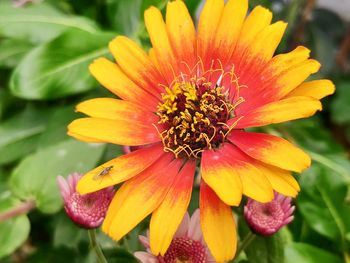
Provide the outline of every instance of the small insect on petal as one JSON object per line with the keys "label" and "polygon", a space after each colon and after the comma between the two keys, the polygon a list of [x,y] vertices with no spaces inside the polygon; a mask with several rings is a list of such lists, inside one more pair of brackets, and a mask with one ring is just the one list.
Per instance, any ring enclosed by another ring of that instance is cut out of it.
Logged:
{"label": "small insect on petal", "polygon": [[107,167],[102,170],[97,174],[93,177],[93,180],[97,180],[102,177],[108,174],[110,174],[108,173],[112,170],[113,166],[109,166]]}

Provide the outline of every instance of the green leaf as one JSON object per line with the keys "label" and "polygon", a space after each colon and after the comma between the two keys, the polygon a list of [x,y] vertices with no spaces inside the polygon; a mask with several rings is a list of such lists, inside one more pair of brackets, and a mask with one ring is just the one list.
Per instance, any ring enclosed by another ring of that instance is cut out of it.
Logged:
{"label": "green leaf", "polygon": [[113,263],[137,263],[139,262],[131,253],[124,249],[120,248],[115,248],[117,249],[113,249],[113,251],[107,251],[106,250],[105,255],[108,259],[108,262]]}
{"label": "green leaf", "polygon": [[321,30],[327,34],[330,39],[336,40],[344,36],[344,31],[346,31],[346,22],[341,19],[338,14],[328,9],[320,8],[316,8],[313,12],[313,18],[311,24],[314,26],[316,26]]}
{"label": "green leaf", "polygon": [[70,139],[41,150],[23,159],[11,174],[10,183],[11,190],[20,198],[25,200],[34,199],[39,210],[45,213],[54,213],[58,211],[62,204],[56,180],[57,176],[61,175],[65,176],[71,173],[76,172],[83,173],[93,168],[101,157],[105,148],[104,144],[87,144]]}
{"label": "green leaf", "polygon": [[347,183],[343,177],[331,170],[321,165],[313,165],[313,167],[303,174],[300,180],[302,190],[297,200],[299,208],[304,218],[311,228],[322,235],[323,235],[336,242],[340,242],[339,246],[344,246],[345,235],[350,229],[350,206],[345,203],[345,199],[347,194]]}
{"label": "green leaf", "polygon": [[142,3],[142,9],[141,7],[142,12],[152,6],[154,6],[161,10],[164,10],[166,7],[166,5],[168,1],[166,0],[143,0]]}
{"label": "green leaf", "polygon": [[308,244],[298,243],[291,243],[286,246],[285,251],[286,259],[285,263],[294,263],[298,262],[307,263],[341,263],[343,262],[340,258],[333,254],[329,252],[316,247],[312,246]]}
{"label": "green leaf", "polygon": [[45,130],[51,111],[49,110],[31,109],[29,108],[5,121],[1,124],[0,131],[0,151],[7,154],[0,154],[0,164],[5,164],[13,161],[19,158],[32,152],[36,147],[39,138],[38,135]]}
{"label": "green leaf", "polygon": [[25,54],[27,52],[33,47],[33,45],[25,41],[14,39],[7,39],[0,42],[0,51],[1,49],[0,58],[0,67],[8,67],[10,68],[16,66],[19,62],[20,60]]}
{"label": "green leaf", "polygon": [[0,168],[0,192],[3,192],[7,190],[7,180],[9,176],[8,177],[8,172],[6,172],[1,166]]}
{"label": "green leaf", "polygon": [[84,239],[87,241],[86,233],[83,233],[87,231],[86,230],[79,227],[72,222],[64,211],[58,215],[57,216],[57,224],[55,225],[53,239],[53,246],[58,247],[62,247],[60,246],[67,247],[73,249],[78,247],[80,241]]}
{"label": "green leaf", "polygon": [[49,146],[70,138],[67,134],[67,128],[68,124],[79,116],[74,110],[74,106],[67,106],[56,108],[54,113],[52,117],[48,123],[46,128],[41,135],[38,144],[39,149],[45,148]]}
{"label": "green leaf", "polygon": [[[0,258],[9,255],[17,249],[27,238],[29,234],[30,228],[30,223],[26,215],[22,215],[0,222]],[[22,202],[10,197],[4,197],[3,195],[0,199],[0,213],[8,210],[15,207]]]}
{"label": "green leaf", "polygon": [[126,35],[132,37],[137,37],[137,32],[140,28],[143,22],[141,11],[142,0],[132,0],[126,1],[114,0],[110,0],[106,2],[108,15],[112,28],[121,34]]}
{"label": "green leaf", "polygon": [[276,134],[288,138],[292,138],[292,142],[296,140],[296,144],[301,146],[311,157],[314,163],[318,163],[337,173],[343,177],[345,181],[350,181],[350,163],[347,157],[347,154],[343,146],[335,142],[333,137],[329,130],[328,130],[317,121],[317,117],[312,119],[304,120],[300,120],[290,123],[278,125],[280,133]]}
{"label": "green leaf", "polygon": [[94,22],[84,17],[72,16],[67,15],[54,8],[46,3],[42,3],[28,6],[24,8],[15,8],[10,0],[2,0],[0,3],[0,36],[4,36],[6,37],[20,39],[34,43],[38,43],[47,41],[55,37],[67,29],[77,29],[81,31],[92,33],[96,31],[97,27]]}
{"label": "green leaf", "polygon": [[251,0],[253,1],[249,1],[249,5],[250,7],[254,7],[260,5],[261,5],[267,8],[271,9],[271,6],[272,2],[268,0]]}
{"label": "green leaf", "polygon": [[281,233],[279,232],[269,237],[256,236],[254,240],[245,250],[249,263],[284,263],[284,241]]}
{"label": "green leaf", "polygon": [[335,143],[332,134],[325,127],[321,125],[317,118],[311,118],[313,119],[298,120],[293,122],[289,122],[284,124],[279,124],[278,127],[282,135],[287,138],[291,137],[304,149],[324,155],[333,155],[343,154],[345,151],[344,147],[339,144]]}
{"label": "green leaf", "polygon": [[2,147],[1,151],[7,154],[1,154],[0,157],[0,164],[8,164],[18,160],[23,157],[33,152],[36,148],[38,144],[38,142],[40,138],[40,134],[37,135],[29,136],[24,139],[10,144],[4,147]]}
{"label": "green leaf", "polygon": [[88,70],[88,65],[96,58],[108,54],[108,43],[114,36],[115,34],[98,32],[99,33],[91,33],[75,30],[71,30],[66,32],[50,42],[42,45],[32,50],[20,63],[11,76],[10,85],[11,92],[16,96],[26,99],[39,99],[44,100],[51,99],[55,99],[79,93],[84,92],[94,87],[95,82]]}
{"label": "green leaf", "polygon": [[349,115],[350,107],[350,79],[343,79],[345,80],[338,81],[336,84],[337,89],[332,101],[331,102],[330,110],[332,119],[335,123],[340,124],[349,124],[350,122],[350,113]]}
{"label": "green leaf", "polygon": [[312,38],[313,44],[313,49],[315,56],[316,59],[321,63],[322,67],[320,69],[320,73],[318,74],[328,74],[335,66],[335,57],[337,49],[336,48],[335,44],[327,33],[323,31],[319,28],[315,26],[310,26],[310,33],[309,33]]}
{"label": "green leaf", "polygon": [[202,1],[194,0],[189,0],[185,2],[187,7],[189,11],[189,12],[194,20],[195,25],[196,23],[196,14],[199,12],[197,12],[199,7],[203,6],[204,2],[203,0]]}
{"label": "green leaf", "polygon": [[[15,112],[11,109],[14,109],[18,111],[19,105],[21,105],[21,101],[20,103],[18,98],[13,97],[7,89],[0,88],[0,120],[2,121],[8,114],[13,115],[14,113]],[[1,87],[1,81],[0,83],[0,87]]]}

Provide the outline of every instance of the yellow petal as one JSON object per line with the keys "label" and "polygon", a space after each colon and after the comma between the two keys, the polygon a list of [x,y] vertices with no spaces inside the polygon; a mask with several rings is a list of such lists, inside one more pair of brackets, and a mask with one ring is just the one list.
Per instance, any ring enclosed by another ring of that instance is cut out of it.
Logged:
{"label": "yellow petal", "polygon": [[220,57],[224,58],[225,57],[229,57],[232,53],[236,45],[248,8],[248,0],[229,0],[225,6],[222,15],[219,25],[216,31],[215,42],[215,46],[220,54]]}
{"label": "yellow petal", "polygon": [[278,192],[286,196],[295,197],[298,193],[300,189],[300,188],[297,182],[290,172],[273,166],[260,164],[262,165],[257,165],[257,167],[267,178],[271,184],[273,189]]}
{"label": "yellow petal", "polygon": [[161,12],[153,6],[146,10],[144,15],[145,23],[154,51],[157,57],[158,62],[160,66],[160,69],[169,85],[175,77],[179,74],[177,62],[174,55],[167,32],[167,31]]}
{"label": "yellow petal", "polygon": [[[103,231],[116,240],[119,240],[132,229],[142,220],[156,209],[161,203],[172,184],[177,173],[182,163],[178,159],[168,164],[169,158],[165,157],[162,161],[159,160],[150,167],[137,176],[124,183],[115,195],[111,203],[107,212],[107,215],[102,227]],[[163,176],[166,171],[167,176]]]}
{"label": "yellow petal", "polygon": [[190,65],[187,65],[191,68],[195,65],[195,38],[195,28],[191,17],[184,2],[179,0],[177,0],[172,2],[168,1],[166,16],[166,27],[172,47],[178,61],[184,61]]}
{"label": "yellow petal", "polygon": [[219,198],[211,188],[202,181],[200,188],[200,222],[203,234],[203,238],[208,246],[211,253],[217,262],[225,262],[231,260],[234,256],[236,252],[237,240],[235,221],[230,207],[220,200]]}
{"label": "yellow petal", "polygon": [[69,135],[74,136],[76,134],[87,138],[96,139],[96,142],[107,142],[116,144],[132,146],[143,145],[152,143],[160,141],[160,137],[155,127],[151,123],[148,125],[144,125],[143,123],[137,122],[134,120],[113,120],[97,118],[81,118],[75,120],[69,124],[68,129]]}
{"label": "yellow petal", "polygon": [[140,122],[142,122],[146,125],[150,123],[157,123],[158,119],[154,113],[145,110],[141,107],[136,104],[127,101],[110,98],[94,98],[96,99],[91,99],[78,104],[76,107],[76,111],[83,113],[92,117],[109,119],[114,120],[120,119],[133,120]]}
{"label": "yellow petal", "polygon": [[230,165],[230,164],[221,153],[220,151],[207,150],[203,152],[201,163],[201,175],[204,181],[212,188],[222,201],[229,205],[239,206],[242,198],[242,185],[240,177],[236,169],[238,167]]}
{"label": "yellow petal", "polygon": [[282,38],[286,28],[287,24],[280,21],[268,26],[261,31],[252,42],[249,47],[250,52],[252,57],[256,56],[263,61],[267,61],[271,59]]}
{"label": "yellow petal", "polygon": [[[240,119],[235,127],[237,129],[252,127],[266,126],[264,125],[279,123],[297,119],[309,117],[313,115],[317,110],[322,110],[322,106],[319,100],[309,97],[299,96],[288,98],[278,101],[267,104],[260,107],[243,114],[245,115]],[[228,125],[231,125],[236,122],[237,118],[235,118],[228,121]]]}
{"label": "yellow petal", "polygon": [[305,61],[309,58],[310,52],[310,50],[302,46],[299,46],[290,52],[282,54],[277,55],[271,59],[271,60],[265,69],[266,70],[263,70],[262,74],[269,76],[277,76],[284,71],[285,71]]}
{"label": "yellow petal", "polygon": [[335,87],[331,80],[321,79],[323,80],[317,80],[306,82],[303,83],[290,92],[287,96],[288,97],[301,96],[308,96],[319,100],[325,97],[334,93],[335,89]]}
{"label": "yellow petal", "polygon": [[102,141],[100,141],[95,138],[91,138],[78,134],[73,133],[75,132],[69,131],[68,130],[67,134],[72,137],[73,137],[78,140],[85,142],[92,143],[105,143]]}
{"label": "yellow petal", "polygon": [[260,32],[271,23],[272,17],[272,13],[267,9],[260,6],[256,6],[252,11],[247,18],[243,24],[240,36],[240,43],[245,44],[247,44],[253,41],[258,33]]}
{"label": "yellow petal", "polygon": [[135,103],[153,111],[155,110],[158,103],[158,99],[149,93],[148,93],[138,86],[127,77],[120,69],[116,64],[104,58],[99,58],[94,61],[89,67],[91,73],[102,85],[115,94],[121,98]]}
{"label": "yellow petal", "polygon": [[198,36],[197,51],[198,55],[204,60],[206,60],[206,55],[209,51],[213,49],[214,41],[217,30],[222,14],[224,7],[224,0],[207,0],[204,6],[199,19],[198,26],[198,31],[197,38]]}
{"label": "yellow petal", "polygon": [[279,168],[291,171],[300,172],[304,170],[310,166],[311,160],[309,156],[304,152],[286,140],[272,135],[260,133],[255,133],[235,130],[230,133],[229,140],[233,143],[245,153],[251,157],[264,163],[279,167]]}
{"label": "yellow petal", "polygon": [[255,166],[254,160],[250,158],[243,153],[236,147],[229,143],[224,143],[220,149],[227,159],[226,159],[231,166],[239,177],[242,185],[242,193],[260,202],[268,202],[272,200],[274,196],[272,188],[270,183],[267,179]]}
{"label": "yellow petal", "polygon": [[245,163],[241,165],[240,169],[237,169],[237,173],[239,173],[242,183],[244,196],[245,195],[249,197],[262,203],[270,202],[274,197],[272,188],[271,184],[264,174],[261,173],[255,166],[248,163]]}
{"label": "yellow petal", "polygon": [[290,68],[283,73],[279,76],[277,77],[276,82],[276,86],[279,88],[274,91],[279,95],[277,96],[281,98],[285,96],[298,86],[304,81],[312,74],[317,72],[320,68],[320,64],[317,60],[309,59],[299,64],[294,67]]}
{"label": "yellow petal", "polygon": [[160,66],[155,53],[153,48],[150,48],[149,51],[149,57],[153,64],[155,65],[159,72],[160,72]]}
{"label": "yellow petal", "polygon": [[[79,181],[77,185],[77,191],[81,194],[91,193],[110,186],[116,185],[138,174],[144,170],[152,164],[164,153],[163,148],[161,144],[159,144],[146,148],[140,149],[125,155],[120,156],[109,161],[101,165],[86,173]],[[107,168],[111,168],[107,174],[103,176],[99,176],[100,172]]]}
{"label": "yellow petal", "polygon": [[109,48],[111,52],[115,58],[118,64],[122,69],[125,74],[135,83],[156,97],[160,99],[160,93],[163,89],[158,84],[165,84],[163,77],[159,73],[157,69],[153,64],[148,55],[144,52],[142,48],[138,46],[135,42],[126,37],[122,36],[118,36],[113,40],[109,44]]}
{"label": "yellow petal", "polygon": [[161,254],[163,256],[166,252],[171,242],[173,237],[179,226],[187,210],[191,197],[194,174],[196,165],[194,161],[188,161],[177,176],[176,180],[164,199],[162,203],[152,214],[150,225],[150,245],[152,253],[155,255]]}

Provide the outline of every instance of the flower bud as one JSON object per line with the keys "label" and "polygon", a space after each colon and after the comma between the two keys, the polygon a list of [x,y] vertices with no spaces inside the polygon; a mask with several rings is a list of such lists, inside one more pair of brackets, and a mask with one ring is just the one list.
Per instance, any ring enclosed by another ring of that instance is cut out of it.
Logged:
{"label": "flower bud", "polygon": [[104,219],[109,205],[114,195],[114,189],[111,187],[100,190],[89,194],[81,195],[76,191],[76,186],[81,176],[81,175],[77,173],[73,173],[67,177],[67,179],[61,176],[57,176],[57,181],[64,203],[64,207],[67,214],[71,219],[75,223],[80,226],[87,229],[99,227],[102,223]]}
{"label": "flower bud", "polygon": [[271,202],[265,203],[261,203],[249,198],[247,203],[244,208],[244,215],[247,223],[251,229],[254,233],[266,236],[271,235],[275,233],[281,228],[285,225],[289,224],[294,218],[293,213],[295,207],[291,205],[291,199],[275,192],[275,197]]}
{"label": "flower bud", "polygon": [[143,263],[161,263],[184,262],[189,262],[204,263],[215,262],[203,238],[199,218],[199,209],[196,209],[191,218],[187,212],[184,218],[173,238],[169,247],[167,251],[163,256],[159,255],[152,255],[150,248],[149,237],[143,236],[139,236],[140,241],[144,246],[147,250],[147,252],[143,252],[139,251],[134,253],[135,257],[136,257]]}

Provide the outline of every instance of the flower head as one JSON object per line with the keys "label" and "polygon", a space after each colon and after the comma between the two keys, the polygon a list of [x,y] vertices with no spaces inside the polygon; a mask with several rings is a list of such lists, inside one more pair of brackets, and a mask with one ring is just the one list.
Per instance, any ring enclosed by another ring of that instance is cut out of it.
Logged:
{"label": "flower head", "polygon": [[170,244],[168,249],[164,255],[154,256],[151,252],[150,248],[149,237],[143,236],[139,237],[140,241],[144,246],[147,250],[147,252],[143,252],[139,251],[133,254],[143,263],[166,263],[187,262],[204,263],[215,262],[203,238],[200,226],[199,217],[199,210],[197,209],[191,217],[186,213]]}
{"label": "flower head", "polygon": [[251,229],[254,233],[266,236],[271,235],[275,233],[281,228],[285,225],[289,224],[294,218],[293,214],[295,207],[291,205],[291,199],[275,192],[275,198],[271,202],[265,203],[261,203],[249,198],[247,203],[244,208],[244,215],[247,223]]}
{"label": "flower head", "polygon": [[[165,22],[158,8],[152,7],[145,11],[145,23],[153,47],[147,53],[133,41],[123,36],[117,37],[108,45],[116,63],[104,58],[97,59],[90,66],[91,73],[100,83],[121,99],[97,98],[80,103],[76,110],[90,116],[73,121],[68,128],[68,134],[78,139],[89,142],[106,142],[129,146],[148,146],[111,160],[87,173],[79,182],[77,188],[80,193],[88,193],[124,182],[117,192],[109,208],[102,230],[118,241],[148,215],[152,213],[150,231],[150,248],[155,255],[164,255],[186,211],[190,200],[196,166],[199,166],[202,179],[200,187],[200,213],[203,236],[216,261],[227,261],[234,256],[237,244],[235,223],[230,207],[239,205],[243,194],[260,202],[269,202],[274,198],[273,190],[288,196],[296,196],[300,187],[290,172],[300,172],[309,167],[311,161],[308,155],[286,140],[269,134],[251,132],[246,129],[308,117],[321,109],[320,99],[334,92],[334,85],[328,80],[316,80],[304,82],[311,74],[318,71],[320,64],[309,57],[310,50],[300,46],[285,54],[273,55],[285,31],[286,23],[280,21],[271,24],[272,16],[270,11],[260,6],[254,8],[246,18],[249,0],[228,0],[225,6],[224,0],[207,0],[201,13],[196,29],[184,2],[177,0],[168,2]],[[104,176],[96,177],[105,167],[111,167]]]}
{"label": "flower head", "polygon": [[75,190],[77,183],[82,175],[75,173],[68,176],[67,181],[63,176],[58,176],[57,180],[64,203],[64,207],[66,212],[73,222],[84,228],[96,228],[100,226],[105,218],[106,212],[111,201],[114,195],[114,191],[111,187],[92,193],[81,195]]}

